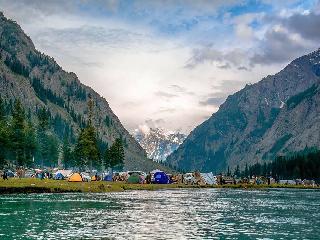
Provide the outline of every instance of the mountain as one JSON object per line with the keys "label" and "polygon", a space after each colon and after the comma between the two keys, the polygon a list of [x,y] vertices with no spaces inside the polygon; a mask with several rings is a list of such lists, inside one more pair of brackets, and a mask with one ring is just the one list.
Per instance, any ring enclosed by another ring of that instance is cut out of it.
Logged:
{"label": "mountain", "polygon": [[37,121],[36,115],[39,109],[45,107],[50,113],[52,125],[51,131],[61,143],[66,136],[73,141],[77,137],[79,130],[88,120],[88,107],[87,105],[89,93],[94,103],[94,109],[93,124],[96,128],[99,135],[99,139],[105,144],[111,145],[117,138],[122,138],[125,146],[125,154],[124,169],[136,169],[149,171],[155,168],[162,168],[159,164],[147,159],[146,153],[124,127],[109,106],[108,102],[91,88],[82,84],[79,80],[75,73],[65,71],[56,63],[54,59],[36,50],[34,45],[31,40],[23,31],[17,23],[7,19],[0,11],[0,95],[10,106],[15,99],[19,99],[33,123]]}
{"label": "mountain", "polygon": [[257,83],[245,86],[245,88],[228,97],[216,113],[203,123],[194,129],[181,146],[166,159],[173,166],[188,170],[217,171],[224,171],[229,165],[232,170],[237,165],[243,168],[246,164],[252,164],[258,162],[271,161],[278,155],[284,155],[313,147],[319,148],[320,144],[320,90],[319,86],[320,76],[320,49],[309,54],[296,59],[275,75],[265,77]]}
{"label": "mountain", "polygon": [[183,142],[186,137],[187,136],[183,134],[178,132],[167,132],[161,128],[150,128],[146,129],[136,129],[133,135],[138,142],[141,146],[147,153],[148,158],[155,160],[153,161],[161,162],[166,160],[167,156],[177,149],[179,145]]}

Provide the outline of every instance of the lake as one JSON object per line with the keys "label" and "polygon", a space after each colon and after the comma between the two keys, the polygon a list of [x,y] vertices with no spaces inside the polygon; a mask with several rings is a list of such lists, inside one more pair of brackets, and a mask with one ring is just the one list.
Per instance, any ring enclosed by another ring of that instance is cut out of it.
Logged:
{"label": "lake", "polygon": [[0,239],[158,239],[320,239],[320,190],[288,189],[239,190],[231,189],[178,189],[176,190],[146,191],[131,191],[116,193],[110,193],[92,194],[88,193],[9,195],[0,195]]}

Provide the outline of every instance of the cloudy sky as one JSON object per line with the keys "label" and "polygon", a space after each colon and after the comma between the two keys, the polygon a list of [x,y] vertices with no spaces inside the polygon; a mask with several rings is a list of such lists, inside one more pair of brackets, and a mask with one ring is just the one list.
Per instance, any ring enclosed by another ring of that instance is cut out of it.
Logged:
{"label": "cloudy sky", "polygon": [[18,22],[34,42],[37,49],[53,57],[65,70],[75,72],[83,83],[90,86],[107,99],[110,105],[122,122],[130,131],[142,125],[157,126],[172,130],[179,130],[187,133],[214,113],[229,94],[239,90],[247,84],[257,82],[264,76],[278,72],[293,59],[320,47],[320,2],[313,0],[264,0],[258,1],[214,0],[134,0],[130,1],[114,0],[15,0],[0,0],[0,9],[8,17]]}

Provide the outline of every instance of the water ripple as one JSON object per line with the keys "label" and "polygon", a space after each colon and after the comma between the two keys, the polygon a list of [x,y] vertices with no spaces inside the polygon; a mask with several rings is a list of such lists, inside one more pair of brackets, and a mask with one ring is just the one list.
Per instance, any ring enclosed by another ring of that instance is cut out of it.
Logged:
{"label": "water ripple", "polygon": [[253,190],[209,189],[184,189],[180,190],[142,191],[132,191],[116,193],[90,194],[41,194],[19,195],[0,195],[0,237],[5,236],[9,239],[146,239],[154,238],[165,239],[319,239],[320,233],[320,191],[291,189]]}

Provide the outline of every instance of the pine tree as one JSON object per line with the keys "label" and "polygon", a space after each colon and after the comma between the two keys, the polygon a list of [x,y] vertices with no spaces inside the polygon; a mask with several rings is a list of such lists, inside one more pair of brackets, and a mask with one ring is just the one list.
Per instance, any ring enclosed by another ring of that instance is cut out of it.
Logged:
{"label": "pine tree", "polygon": [[88,166],[92,171],[92,167],[100,165],[99,159],[100,159],[95,130],[93,126],[89,125],[84,129],[82,129],[79,135],[76,146],[77,165],[82,169],[84,169]]}
{"label": "pine tree", "polygon": [[34,156],[37,148],[37,143],[35,130],[31,122],[32,121],[29,121],[25,129],[25,163],[27,166],[31,166],[33,163]]}
{"label": "pine tree", "polygon": [[106,151],[105,158],[106,167],[110,167],[113,168],[117,166],[118,167],[122,168],[124,163],[124,156],[125,158],[123,144],[121,139],[119,138],[117,138],[110,148]]}
{"label": "pine tree", "polygon": [[100,167],[100,155],[98,147],[97,136],[95,129],[93,125],[93,101],[90,95],[89,96],[89,100],[88,104],[89,112],[89,119],[86,127],[80,132],[76,146],[77,161],[77,165],[82,169],[89,167],[91,172],[93,167]]}
{"label": "pine tree", "polygon": [[11,148],[13,152],[16,163],[20,166],[24,165],[26,163],[25,152],[25,112],[19,100],[16,100],[14,106],[13,112],[12,115],[12,119],[10,137]]}
{"label": "pine tree", "polygon": [[267,169],[267,165],[265,161],[263,167],[262,171],[262,175],[267,177],[268,173]]}
{"label": "pine tree", "polygon": [[104,161],[103,163],[106,168],[110,168],[111,166],[111,152],[109,148],[107,146],[104,154]]}
{"label": "pine tree", "polygon": [[231,174],[231,172],[229,167],[228,165],[227,172],[227,176],[230,176]]}
{"label": "pine tree", "polygon": [[0,122],[5,121],[6,116],[5,105],[4,107],[4,102],[1,96],[0,97]]}
{"label": "pine tree", "polygon": [[247,177],[248,177],[249,173],[247,162],[245,166],[244,176]]}
{"label": "pine tree", "polygon": [[0,167],[2,167],[4,166],[6,162],[5,161],[8,145],[8,129],[6,124],[6,120],[5,109],[3,101],[0,95]]}
{"label": "pine tree", "polygon": [[81,129],[77,140],[76,143],[73,154],[75,157],[75,163],[79,168],[80,170],[84,170],[86,166],[85,156],[82,154],[84,146],[83,147],[84,140],[83,142],[84,134],[84,129]]}
{"label": "pine tree", "polygon": [[65,136],[63,145],[62,150],[62,159],[65,170],[66,169],[72,166],[73,164],[73,158],[71,148],[69,143],[68,138],[66,138]]}
{"label": "pine tree", "polygon": [[50,166],[53,167],[57,165],[57,163],[59,152],[59,147],[57,138],[53,135],[49,135],[47,139],[48,146],[47,144],[48,152],[48,157],[46,162],[46,166]]}
{"label": "pine tree", "polygon": [[234,175],[238,177],[240,176],[240,170],[239,165],[237,165],[235,171],[234,170]]}
{"label": "pine tree", "polygon": [[45,162],[48,162],[49,154],[49,147],[48,149],[49,139],[48,133],[49,127],[49,113],[44,107],[40,109],[37,115],[38,119],[37,137],[39,149],[39,156],[41,160],[40,162],[43,169]]}

